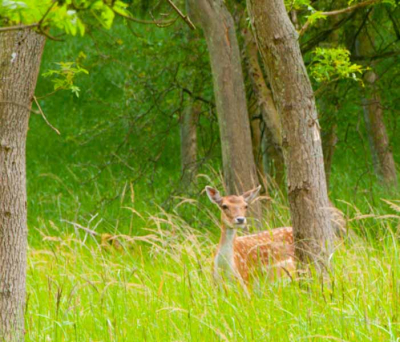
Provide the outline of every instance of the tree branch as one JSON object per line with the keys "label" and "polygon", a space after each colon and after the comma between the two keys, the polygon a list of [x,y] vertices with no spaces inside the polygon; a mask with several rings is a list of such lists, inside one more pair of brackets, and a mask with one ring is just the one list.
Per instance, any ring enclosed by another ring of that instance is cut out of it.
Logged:
{"label": "tree branch", "polygon": [[159,26],[164,27],[168,26],[174,23],[177,19],[177,18],[166,21],[146,20],[140,19],[119,13],[115,13],[122,17],[126,19],[137,23],[144,24],[151,24]]}
{"label": "tree branch", "polygon": [[192,30],[196,30],[196,28],[195,26],[188,16],[183,14],[180,10],[171,0],[167,0],[167,1],[170,5],[178,14],[187,24]]}
{"label": "tree branch", "polygon": [[[356,9],[360,8],[376,3],[383,1],[381,0],[369,0],[362,2],[346,8],[327,12],[320,12],[321,15],[326,16],[334,16],[350,12]],[[308,19],[299,32],[299,37],[301,37],[311,24],[311,21]]]}
{"label": "tree branch", "polygon": [[61,135],[60,131],[51,124],[47,119],[36,97],[34,96],[33,98],[39,110],[39,111],[47,125],[52,129],[59,135]]}
{"label": "tree branch", "polygon": [[39,23],[33,23],[35,24],[23,25],[19,25],[6,27],[2,27],[0,28],[0,32],[12,31],[19,30],[29,29],[34,27],[38,27],[39,25]]}

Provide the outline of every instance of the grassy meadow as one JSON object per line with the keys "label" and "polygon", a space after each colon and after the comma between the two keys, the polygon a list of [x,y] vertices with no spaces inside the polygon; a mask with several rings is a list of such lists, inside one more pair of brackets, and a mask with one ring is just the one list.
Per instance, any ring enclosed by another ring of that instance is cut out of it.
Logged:
{"label": "grassy meadow", "polygon": [[[48,42],[41,73],[54,67],[54,62],[74,60],[82,50],[87,56],[83,63],[90,73],[75,80],[81,91],[79,99],[65,90],[44,98],[53,89],[49,79],[40,77],[36,94],[49,121],[62,132],[58,136],[38,115],[32,114],[27,147],[29,250],[27,281],[26,341],[275,341],[400,341],[400,255],[399,232],[400,205],[398,192],[381,189],[371,171],[371,161],[362,153],[354,153],[350,145],[360,150],[368,148],[366,139],[361,140],[358,133],[339,128],[340,139],[334,161],[330,192],[331,199],[346,215],[349,230],[354,231],[358,238],[338,240],[332,260],[333,270],[328,280],[321,282],[319,277],[271,282],[263,278],[250,289],[250,298],[238,287],[227,285],[222,289],[214,286],[211,275],[212,253],[219,238],[218,213],[202,192],[205,184],[220,186],[218,145],[211,150],[208,143],[219,140],[206,129],[202,130],[200,151],[205,157],[196,183],[186,190],[180,187],[179,126],[176,116],[162,117],[161,109],[171,113],[179,100],[179,90],[167,90],[168,73],[161,72],[185,61],[185,56],[166,56],[162,53],[179,42],[174,31],[147,29],[131,34],[119,25],[108,34],[102,56],[89,34],[82,40],[67,39],[64,43]],[[290,225],[289,211],[283,194],[272,187],[265,222],[265,229]],[[150,106],[149,99],[155,88],[164,94],[156,110]],[[175,76],[183,83],[192,77],[193,69],[177,70]],[[215,129],[216,119],[205,110],[203,121]],[[207,63],[206,48],[202,45],[197,49]],[[362,114],[360,108],[351,120],[357,123]],[[156,149],[151,142],[156,138],[162,148]],[[393,145],[400,139],[392,134]],[[204,96],[210,95],[212,90],[204,90]]]}

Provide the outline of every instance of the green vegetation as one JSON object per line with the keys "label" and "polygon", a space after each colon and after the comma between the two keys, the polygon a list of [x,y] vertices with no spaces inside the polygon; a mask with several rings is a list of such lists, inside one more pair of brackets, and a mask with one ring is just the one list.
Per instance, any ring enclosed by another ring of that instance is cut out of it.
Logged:
{"label": "green vegetation", "polygon": [[[120,24],[102,40],[101,57],[95,53],[97,48],[90,38],[47,43],[41,74],[55,68],[54,63],[76,60],[81,50],[87,57],[81,64],[90,73],[78,75],[74,83],[82,90],[79,99],[68,91],[60,91],[39,101],[48,120],[61,131],[60,137],[47,126],[39,115],[32,115],[28,138],[29,250],[26,327],[28,341],[347,341],[397,341],[399,337],[400,277],[398,233],[398,209],[381,200],[395,198],[396,194],[382,190],[370,172],[366,155],[355,154],[343,143],[339,143],[331,184],[331,197],[349,218],[349,228],[367,238],[338,244],[333,258],[334,268],[331,279],[322,287],[318,278],[291,282],[286,280],[272,283],[264,279],[254,286],[250,301],[243,291],[232,286],[220,290],[213,285],[211,274],[211,256],[218,237],[216,210],[199,194],[205,184],[215,183],[218,177],[206,163],[191,198],[185,199],[179,186],[180,161],[177,117],[172,117],[171,130],[160,159],[141,174],[140,161],[153,154],[151,140],[142,135],[129,136],[129,147],[118,148],[130,128],[130,121],[143,113],[154,116],[143,124],[139,121],[140,129],[150,136],[158,134],[162,140],[163,124],[156,111],[146,112],[151,104],[145,102],[149,95],[143,88],[144,83],[161,93],[168,85],[168,76],[158,71],[182,62],[179,76],[185,83],[195,71],[184,63],[183,46],[172,40],[173,30],[137,27],[137,36],[126,31],[124,25]],[[290,224],[288,209],[279,191],[273,191],[266,227],[270,228]],[[53,83],[41,76],[36,94],[38,98],[53,91]],[[179,100],[178,93],[162,99],[159,105],[168,113]],[[365,142],[358,140],[357,132],[350,131],[350,138],[357,148],[365,148]],[[113,235],[118,243],[100,240],[103,233]],[[357,121],[358,109],[348,121]],[[177,55],[164,55],[172,47]],[[204,54],[205,46],[195,47]],[[393,145],[399,142],[393,134]],[[210,126],[216,122],[203,120]],[[218,157],[218,147],[213,152]]]}
{"label": "green vegetation", "polygon": [[[300,24],[311,24],[301,41],[304,58],[316,92],[323,135],[334,125],[337,131],[337,141],[329,187],[329,197],[346,216],[349,235],[336,242],[330,275],[323,281],[317,276],[271,282],[263,276],[249,288],[250,296],[234,283],[216,287],[212,279],[212,255],[219,237],[219,219],[217,209],[209,203],[202,191],[205,185],[221,186],[221,150],[207,45],[199,32],[190,32],[181,18],[167,25],[154,25],[155,18],[148,16],[153,24],[142,25],[120,18],[133,15],[126,11],[128,2],[82,1],[82,9],[67,13],[71,1],[60,2],[58,11],[51,11],[37,28],[45,34],[49,26],[62,41],[47,40],[35,95],[40,106],[33,105],[27,144],[27,168],[29,240],[25,323],[26,341],[328,341],[400,341],[400,254],[399,233],[400,205],[398,189],[383,187],[375,174],[365,124],[362,102],[372,91],[379,90],[388,134],[395,161],[400,162],[399,105],[398,29],[389,13],[392,8],[389,4],[379,5],[382,11],[360,12],[366,17],[341,22],[341,35],[335,42],[313,34],[325,31],[333,22],[321,10],[330,10],[326,3],[302,1],[284,1],[288,10],[298,10]],[[197,181],[190,185],[182,184],[180,153],[180,118],[192,94],[201,107],[197,130],[199,170]],[[34,0],[18,2],[1,1],[0,22],[8,15],[7,25],[38,23],[53,1],[43,1],[40,8]],[[284,191],[271,184],[264,226],[268,229],[290,225],[290,215]],[[381,47],[364,56],[356,53],[355,23],[364,20],[379,25],[370,44]],[[144,2],[133,1],[135,19],[148,9]],[[367,69],[379,74],[377,85],[364,78]],[[392,22],[398,40],[382,49],[391,36]],[[249,106],[257,102],[247,84]],[[43,115],[61,134],[46,124]],[[155,17],[164,19],[160,9]]]}
{"label": "green vegetation", "polygon": [[[193,228],[177,216],[166,214],[148,220],[151,227],[144,237],[119,236],[123,248],[103,247],[83,231],[72,234],[60,233],[53,237],[44,237],[40,247],[30,249],[28,280],[29,301],[26,321],[29,341],[304,341],[397,341],[400,335],[399,322],[399,247],[395,235],[386,219],[371,218],[388,232],[377,241],[372,239],[365,242],[338,245],[333,260],[335,266],[329,282],[322,287],[318,278],[291,282],[287,280],[272,283],[263,278],[255,285],[249,300],[243,291],[233,286],[219,289],[212,283],[210,255],[214,238],[207,232]],[[364,227],[363,220],[355,220],[350,226]],[[193,203],[184,206],[198,205]]]}

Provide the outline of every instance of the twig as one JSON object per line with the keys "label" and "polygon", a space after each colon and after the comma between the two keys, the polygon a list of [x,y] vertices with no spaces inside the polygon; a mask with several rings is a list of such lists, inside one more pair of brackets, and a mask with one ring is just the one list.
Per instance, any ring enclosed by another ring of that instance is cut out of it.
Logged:
{"label": "twig", "polygon": [[122,17],[126,19],[137,23],[144,24],[151,24],[159,26],[166,26],[170,25],[176,21],[176,19],[172,19],[167,21],[160,21],[152,20],[154,21],[140,19],[127,15],[120,13],[115,13]]}
{"label": "twig", "polygon": [[58,135],[61,135],[60,131],[51,124],[47,119],[40,105],[35,96],[33,98],[38,108],[40,113],[48,126],[54,130]]}
{"label": "twig", "polygon": [[327,86],[340,80],[340,78],[338,77],[336,78],[335,78],[329,81],[322,84],[318,89],[314,91],[314,97],[318,97]]}
{"label": "twig", "polygon": [[187,24],[192,30],[196,30],[196,28],[195,26],[188,16],[183,14],[180,10],[172,1],[173,0],[167,0],[167,1],[170,5],[178,14]]}
{"label": "twig", "polygon": [[44,21],[44,20],[50,12],[55,5],[56,5],[57,1],[52,0],[54,1],[52,3],[46,11],[45,13],[38,23],[39,28],[41,29],[42,25]]}
{"label": "twig", "polygon": [[[356,9],[360,8],[376,3],[383,1],[381,0],[368,0],[363,2],[362,2],[346,8],[327,12],[321,12],[318,14],[325,16],[333,16],[342,14],[350,12]],[[311,23],[312,22],[308,19],[299,32],[299,37],[303,35],[306,30],[307,30]]]}
{"label": "twig", "polygon": [[216,106],[214,102],[208,100],[202,97],[194,95],[193,92],[188,89],[184,87],[180,87],[184,93],[186,93],[191,97],[196,100],[198,100],[207,104],[211,106],[211,107],[215,107]]}
{"label": "twig", "polygon": [[49,33],[44,30],[39,26],[38,28],[38,32],[46,37],[51,40],[61,42],[59,41],[64,41],[64,40],[50,35]]}

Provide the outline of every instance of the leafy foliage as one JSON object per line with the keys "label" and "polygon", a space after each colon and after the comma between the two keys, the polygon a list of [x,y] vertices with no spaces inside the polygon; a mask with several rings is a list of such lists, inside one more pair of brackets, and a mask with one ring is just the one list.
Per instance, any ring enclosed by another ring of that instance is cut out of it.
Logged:
{"label": "leafy foliage", "polygon": [[[41,100],[42,107],[50,121],[62,131],[60,136],[53,135],[40,116],[32,115],[28,140],[29,239],[31,243],[28,278],[28,311],[26,319],[28,341],[119,340],[189,341],[197,337],[205,341],[222,340],[257,340],[286,341],[328,338],[353,341],[397,341],[399,337],[399,248],[395,231],[399,216],[390,215],[379,199],[396,195],[387,193],[374,182],[365,129],[362,124],[361,75],[368,67],[368,58],[361,67],[352,60],[357,20],[348,21],[338,31],[338,41],[347,48],[326,48],[327,35],[322,34],[329,28],[330,20],[322,20],[308,31],[300,43],[311,42],[310,74],[316,82],[332,85],[321,98],[327,118],[338,122],[338,138],[331,181],[331,198],[348,213],[350,227],[367,239],[361,243],[334,251],[335,269],[331,288],[321,288],[316,278],[304,287],[304,283],[272,283],[264,278],[250,300],[232,289],[218,292],[211,284],[209,257],[218,236],[214,234],[216,217],[210,214],[200,194],[193,198],[183,199],[179,206],[169,207],[172,195],[180,185],[179,144],[179,116],[188,101],[187,90],[196,95],[202,106],[198,129],[200,161],[206,161],[197,188],[199,194],[204,182],[216,181],[215,173],[207,167],[220,163],[220,150],[207,51],[201,35],[190,37],[181,25],[162,30],[155,25],[141,26],[115,20],[120,15],[130,15],[123,1],[72,1],[0,0],[0,20],[2,25],[41,23],[42,30],[55,29],[72,36],[91,32],[78,40],[65,36],[65,42],[47,42],[42,67],[46,70],[38,82],[37,96],[61,89],[69,90]],[[389,55],[398,48],[395,31],[398,12],[393,12],[394,23],[382,12],[375,11],[364,23],[368,27],[375,21],[376,56],[383,50],[390,57],[375,59],[374,69],[380,77],[378,82],[393,147],[399,146],[399,71],[398,57]],[[289,224],[287,204],[275,189],[270,189],[273,200],[266,222],[269,228]],[[299,10],[299,22],[324,18],[307,0],[295,0],[286,7]],[[122,241],[122,250],[101,246],[95,232],[112,234]],[[319,1],[318,8],[330,11],[328,4]],[[399,149],[394,148],[395,157],[399,161]],[[98,31],[88,26],[95,21]],[[327,127],[322,119],[322,131]]]}
{"label": "leafy foliage", "polygon": [[359,82],[363,82],[360,77],[365,69],[360,65],[350,62],[350,52],[344,48],[325,48],[317,47],[313,52],[313,60],[310,69],[310,74],[318,83],[336,80],[349,78]]}
{"label": "leafy foliage", "polygon": [[93,17],[105,28],[109,29],[112,25],[115,17],[115,13],[127,16],[131,15],[127,10],[128,4],[119,0],[115,1],[99,0],[67,0],[63,1],[43,0],[0,0],[0,22],[4,25],[27,24],[39,24],[38,29],[44,31],[50,28],[57,28],[68,34],[75,36],[77,33],[84,34],[85,30],[84,20]]}
{"label": "leafy foliage", "polygon": [[78,97],[79,97],[80,88],[76,85],[74,83],[76,76],[83,73],[88,74],[89,72],[80,65],[80,60],[86,58],[86,55],[82,52],[81,52],[76,62],[61,62],[55,63],[58,67],[58,69],[51,69],[42,74],[45,77],[52,77],[52,81],[54,84],[54,90],[69,90]]}

